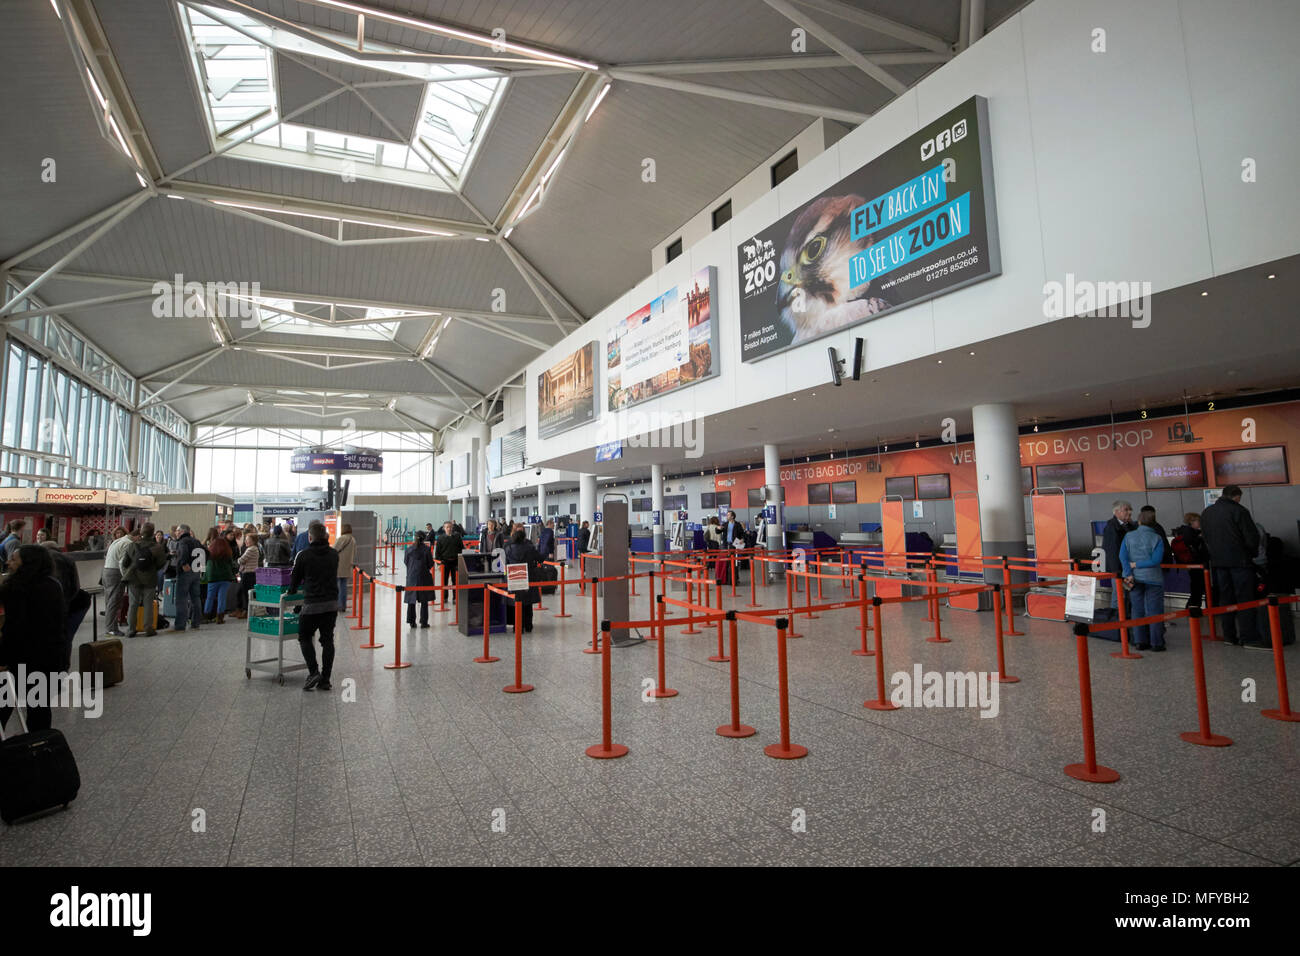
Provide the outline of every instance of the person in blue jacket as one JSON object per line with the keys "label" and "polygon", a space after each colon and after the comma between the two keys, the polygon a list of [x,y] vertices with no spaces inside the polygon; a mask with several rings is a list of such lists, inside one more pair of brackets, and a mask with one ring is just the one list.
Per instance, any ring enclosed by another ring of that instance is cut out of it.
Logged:
{"label": "person in blue jacket", "polygon": [[[1164,614],[1163,572],[1160,566],[1165,557],[1166,545],[1163,536],[1155,531],[1155,512],[1142,512],[1139,517],[1139,526],[1124,536],[1120,544],[1119,559],[1125,584],[1131,587],[1130,595],[1134,619]],[[1149,625],[1136,626],[1133,630],[1138,650],[1165,651],[1164,622],[1156,622]]]}
{"label": "person in blue jacket", "polygon": [[543,561],[553,560],[555,555],[555,523],[553,519],[547,521],[545,526],[540,533],[537,549]]}
{"label": "person in blue jacket", "polygon": [[309,546],[309,538],[308,531],[304,530],[295,536],[292,548],[291,559],[296,562],[298,554],[306,550]]}

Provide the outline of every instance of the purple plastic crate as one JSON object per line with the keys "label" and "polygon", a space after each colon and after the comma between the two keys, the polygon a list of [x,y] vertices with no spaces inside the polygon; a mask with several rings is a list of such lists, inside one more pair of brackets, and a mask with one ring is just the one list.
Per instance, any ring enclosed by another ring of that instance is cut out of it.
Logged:
{"label": "purple plastic crate", "polygon": [[292,568],[286,567],[270,567],[256,569],[256,584],[265,585],[288,586],[291,578]]}

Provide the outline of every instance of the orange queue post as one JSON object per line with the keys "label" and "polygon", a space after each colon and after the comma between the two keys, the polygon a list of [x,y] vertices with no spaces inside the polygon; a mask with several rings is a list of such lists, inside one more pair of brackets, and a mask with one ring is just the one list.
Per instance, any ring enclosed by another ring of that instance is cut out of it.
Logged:
{"label": "orange queue post", "polygon": [[[533,685],[523,683],[522,678],[523,645],[522,638],[522,615],[517,600],[511,592],[503,592],[491,587],[494,592],[510,598],[514,603],[515,655],[515,683],[503,687],[503,692],[513,694],[530,692],[535,689]],[[487,608],[485,604],[485,618],[487,614]]]}
{"label": "orange queue post", "polygon": [[[1004,631],[1001,613],[996,613],[994,617],[995,621],[995,634],[998,678],[999,683],[1015,683],[1020,681],[1019,677],[1008,675],[1006,669],[1004,650]],[[995,583],[991,585],[994,593],[994,604],[997,608],[1000,597],[1001,585]]]}
{"label": "orange queue post", "polygon": [[[657,650],[657,680],[655,689],[649,693],[654,698],[670,698],[678,695],[678,691],[667,687],[666,674],[665,649],[666,641],[659,638]],[[662,638],[663,597],[651,602],[651,632],[653,636],[657,629]],[[651,583],[651,591],[653,595],[653,577]]]}
{"label": "orange queue post", "polygon": [[351,592],[355,609],[355,618],[357,622],[351,629],[356,630],[367,630],[369,626],[362,623],[364,612],[364,592],[361,585],[364,580],[364,572],[359,568],[354,566]]}
{"label": "orange queue post", "polygon": [[600,644],[597,629],[598,614],[597,599],[597,583],[598,579],[593,577],[591,580],[591,619],[592,637],[590,647],[582,649],[584,654],[600,654]]}
{"label": "orange queue post", "polygon": [[[1280,721],[1293,722],[1300,721],[1300,715],[1291,711],[1289,697],[1281,631],[1279,599],[1277,595],[1271,595],[1266,599],[1275,669],[1275,674],[1278,693],[1279,707],[1275,709],[1266,709],[1261,712],[1264,717]],[[1297,599],[1293,597],[1284,603],[1295,603]]]}
{"label": "orange queue post", "polygon": [[500,659],[490,654],[490,626],[491,622],[490,603],[490,594],[488,585],[483,584],[483,654],[473,660],[477,663],[491,663]]}
{"label": "orange queue post", "polygon": [[[877,699],[864,702],[864,707],[877,711],[890,711],[899,709],[899,705],[892,703],[886,695],[885,687],[883,643],[883,635],[880,608],[883,602],[879,595],[873,595],[872,600],[873,629],[876,635],[876,673]],[[865,589],[865,578],[862,585]]]}
{"label": "orange queue post", "polygon": [[731,722],[720,726],[715,730],[718,735],[731,738],[745,738],[757,733],[756,728],[740,723],[740,714],[737,624],[736,612],[732,610],[725,613],[729,628],[730,692]]}
{"label": "orange queue post", "polygon": [[[716,654],[706,658],[712,662],[728,662],[730,659],[726,654],[723,647],[723,622],[724,618],[720,616],[717,621],[717,649]],[[717,609],[721,614],[723,598],[721,586],[714,586]],[[700,604],[706,604],[702,600]]]}
{"label": "orange queue post", "polygon": [[1063,770],[1066,775],[1082,781],[1098,783],[1111,783],[1120,780],[1120,774],[1114,769],[1097,764],[1091,693],[1091,682],[1087,642],[1089,633],[1089,625],[1079,623],[1075,625],[1077,660],[1085,757],[1085,762],[1067,765]]}
{"label": "orange queue post", "polygon": [[780,743],[768,745],[764,749],[765,755],[778,759],[800,759],[808,754],[808,748],[790,742],[789,700],[787,648],[787,628],[788,622],[786,618],[777,618],[775,624],[777,631],[778,663],[778,694],[780,729]]}
{"label": "orange queue post", "polygon": [[552,615],[557,618],[567,618],[573,616],[566,612],[566,573],[567,561],[560,562],[547,562],[559,567],[559,584],[558,588],[560,596],[560,613]]}
{"label": "orange queue post", "polygon": [[403,596],[404,586],[396,585],[394,589],[396,599],[395,610],[395,657],[392,663],[384,665],[385,669],[402,669],[411,666],[411,662],[403,662],[401,658],[401,642],[403,618]]}
{"label": "orange queue post", "polygon": [[359,646],[363,649],[374,649],[381,648],[385,645],[376,641],[377,633],[375,627],[376,589],[376,582],[374,576],[369,575],[370,583],[369,589],[370,595],[369,628],[369,642]]}
{"label": "orange queue post", "polygon": [[1199,728],[1196,732],[1182,732],[1179,737],[1187,742],[1204,746],[1221,747],[1232,745],[1232,740],[1225,736],[1212,733],[1210,725],[1200,622],[1202,614],[1200,608],[1189,608],[1189,616]]}
{"label": "orange queue post", "polygon": [[622,757],[629,752],[626,745],[612,743],[612,729],[611,674],[610,651],[612,635],[610,621],[601,621],[602,648],[602,742],[587,748],[585,752],[588,756],[598,759],[612,759]]}
{"label": "orange queue post", "polygon": [[867,591],[865,573],[858,578],[862,586],[856,590],[859,595],[858,599],[860,608],[860,624],[858,628],[861,633],[861,646],[850,652],[855,656],[873,656],[874,652],[868,647],[867,632],[869,628],[867,617]]}

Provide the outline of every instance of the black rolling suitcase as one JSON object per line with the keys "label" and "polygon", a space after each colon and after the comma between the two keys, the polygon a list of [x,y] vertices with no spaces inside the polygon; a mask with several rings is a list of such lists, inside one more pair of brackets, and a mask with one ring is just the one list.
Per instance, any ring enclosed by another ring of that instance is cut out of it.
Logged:
{"label": "black rolling suitcase", "polygon": [[[11,825],[15,820],[61,806],[65,808],[78,795],[80,779],[75,760],[62,733],[54,728],[34,733],[25,733],[0,740],[0,819]],[[16,710],[12,718],[22,720]]]}
{"label": "black rolling suitcase", "polygon": [[[538,567],[536,573],[537,580],[541,580],[558,581],[558,572],[556,568],[549,565],[542,564]],[[539,592],[542,594],[553,594],[558,589],[558,585],[539,585]]]}

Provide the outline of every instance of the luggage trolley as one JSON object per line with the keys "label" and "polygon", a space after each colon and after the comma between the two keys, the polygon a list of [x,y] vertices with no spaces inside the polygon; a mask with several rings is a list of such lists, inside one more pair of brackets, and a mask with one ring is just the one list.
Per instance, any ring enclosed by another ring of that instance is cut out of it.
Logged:
{"label": "luggage trolley", "polygon": [[[298,612],[305,600],[305,594],[287,594],[291,568],[259,568],[257,572],[255,596],[248,601],[245,668],[246,678],[251,679],[253,671],[269,673],[283,686],[286,674],[307,669],[305,661],[286,665],[284,657],[284,643],[298,640]],[[276,642],[276,656],[253,658],[253,639]]]}

